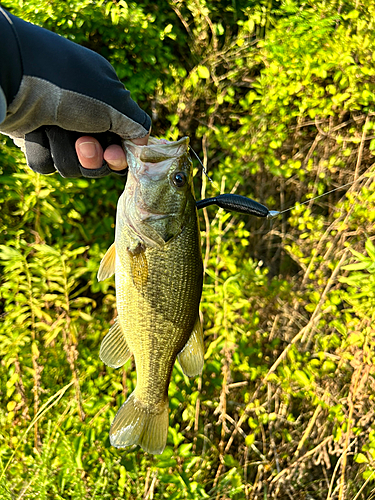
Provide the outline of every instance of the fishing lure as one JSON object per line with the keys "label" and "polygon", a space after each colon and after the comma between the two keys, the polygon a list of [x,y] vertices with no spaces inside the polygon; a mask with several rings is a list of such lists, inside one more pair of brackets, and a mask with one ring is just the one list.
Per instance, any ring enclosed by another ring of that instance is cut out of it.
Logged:
{"label": "fishing lure", "polygon": [[[216,205],[223,209],[249,215],[270,219],[274,218],[295,208],[298,205],[280,211],[269,210],[267,207],[256,201],[244,196],[235,194],[222,194],[217,196],[200,200],[195,203],[198,210],[211,205]],[[299,205],[303,205],[343,188],[351,185],[355,182],[355,180],[306,201],[298,204]],[[205,168],[197,153],[190,146],[190,150],[192,151],[202,167],[203,172],[212,183],[214,181],[209,177]]]}
{"label": "fishing lure", "polygon": [[[197,209],[201,209],[211,205],[216,205],[226,210],[270,219],[289,211],[290,211],[298,205],[296,205],[282,211],[276,211],[270,210],[266,207],[258,202],[244,196],[233,194],[223,194],[215,197],[203,199],[196,202]],[[353,184],[355,180],[344,185],[322,194],[299,204],[300,205],[306,204],[321,197],[325,196],[333,192]]]}
{"label": "fishing lure", "polygon": [[271,211],[266,207],[260,203],[247,197],[235,194],[223,194],[215,197],[203,199],[195,203],[198,209],[204,208],[211,205],[216,205],[226,210],[233,211],[244,214],[253,215],[257,217],[270,218],[277,216],[280,212],[276,211]]}

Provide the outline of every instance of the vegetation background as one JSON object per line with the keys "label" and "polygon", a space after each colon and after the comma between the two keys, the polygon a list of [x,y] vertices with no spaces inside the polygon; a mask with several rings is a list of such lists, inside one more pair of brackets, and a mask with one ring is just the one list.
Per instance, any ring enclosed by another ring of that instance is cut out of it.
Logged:
{"label": "vegetation background", "polygon": [[[153,135],[174,139],[187,134],[214,181],[210,184],[196,165],[196,198],[226,191],[249,196],[278,211],[294,207],[271,222],[210,209],[200,215],[205,277],[202,305],[206,351],[204,375],[188,381],[176,363],[170,387],[170,426],[167,446],[162,456],[151,456],[139,449],[119,450],[110,447],[108,435],[111,420],[136,383],[132,361],[119,371],[108,368],[98,359],[99,345],[116,313],[114,282],[97,283],[96,274],[101,257],[113,240],[116,203],[124,181],[115,176],[94,180],[41,176],[29,170],[21,153],[2,135],[0,142],[0,263],[1,275],[0,316],[0,499],[220,499],[367,500],[374,497],[375,471],[374,355],[375,343],[375,182],[373,166],[375,150],[375,0],[168,0],[128,2],[121,0],[28,0],[3,0],[9,11],[101,53],[110,61],[133,96],[153,118]],[[313,201],[307,200],[337,188],[341,189]]]}

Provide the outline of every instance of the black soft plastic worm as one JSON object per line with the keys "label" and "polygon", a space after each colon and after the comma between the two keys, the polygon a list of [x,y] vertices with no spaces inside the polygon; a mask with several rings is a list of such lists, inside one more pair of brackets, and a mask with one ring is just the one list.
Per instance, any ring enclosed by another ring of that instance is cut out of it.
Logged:
{"label": "black soft plastic worm", "polygon": [[251,199],[244,196],[233,194],[223,194],[212,198],[208,198],[201,200],[196,203],[197,208],[200,209],[212,205],[216,205],[226,210],[251,215],[258,217],[271,218],[277,215],[280,212],[273,211],[269,211],[267,207]]}

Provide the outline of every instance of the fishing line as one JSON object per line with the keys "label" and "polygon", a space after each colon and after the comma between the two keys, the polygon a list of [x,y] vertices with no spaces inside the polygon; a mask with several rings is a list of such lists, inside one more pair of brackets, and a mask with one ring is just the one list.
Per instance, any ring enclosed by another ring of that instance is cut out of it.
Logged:
{"label": "fishing line", "polygon": [[190,150],[192,151],[202,167],[203,172],[207,178],[208,178],[211,183],[214,181],[209,177],[205,167],[204,166],[198,155],[190,145]]}
{"label": "fishing line", "polygon": [[[291,207],[280,211],[270,210],[266,207],[258,202],[247,197],[235,194],[223,194],[210,198],[203,199],[196,202],[197,209],[201,209],[211,205],[216,205],[223,209],[246,214],[253,215],[257,217],[263,217],[268,219],[272,219],[280,215],[290,211],[298,207],[312,202],[329,194],[344,188],[350,186],[360,179],[356,179],[320,195],[314,197],[300,203],[298,203]],[[206,177],[213,183],[213,180],[209,177],[203,164],[199,157],[192,147],[190,145],[190,150],[192,151],[199,162]]]}
{"label": "fishing line", "polygon": [[315,200],[325,196],[338,190],[342,189],[355,183],[357,181],[355,180],[354,180],[350,182],[331,190],[327,192],[312,198],[301,203],[297,203],[297,204],[291,207],[281,211],[269,211],[269,216],[268,214],[267,218],[273,218],[277,216],[292,210],[298,206],[302,205],[307,204]]}
{"label": "fishing line", "polygon": [[329,191],[286,209],[279,211],[270,210],[265,206],[256,201],[244,196],[235,194],[223,194],[213,197],[200,200],[196,202],[197,209],[201,209],[211,205],[216,205],[225,210],[227,210],[269,219],[273,219],[282,214],[292,210],[297,207],[311,202],[338,190],[351,185],[358,181],[358,179],[350,182]]}

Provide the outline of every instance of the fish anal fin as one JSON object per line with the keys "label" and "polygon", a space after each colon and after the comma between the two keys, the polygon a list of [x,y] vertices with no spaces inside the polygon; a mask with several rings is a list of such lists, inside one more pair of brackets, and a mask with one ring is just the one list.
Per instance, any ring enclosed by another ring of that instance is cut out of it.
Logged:
{"label": "fish anal fin", "polygon": [[131,356],[131,354],[124,335],[117,317],[109,331],[102,341],[99,355],[101,360],[107,365],[113,368],[117,368],[125,364]]}
{"label": "fish anal fin", "polygon": [[198,315],[192,332],[190,337],[182,351],[178,355],[178,360],[185,375],[192,377],[200,374],[202,371],[204,363],[204,351],[203,332],[200,320]]}
{"label": "fish anal fin", "polygon": [[115,269],[116,253],[115,242],[109,248],[104,256],[101,261],[98,272],[97,277],[98,281],[102,281],[110,277],[115,273]]}
{"label": "fish anal fin", "polygon": [[128,250],[130,258],[131,275],[132,275],[133,282],[137,289],[142,289],[146,285],[148,278],[148,266],[147,259],[144,246],[139,245],[139,248],[136,249],[138,250],[133,252]]}
{"label": "fish anal fin", "polygon": [[138,400],[134,391],[121,407],[117,413],[110,429],[110,439],[111,445],[120,448],[133,445],[139,445],[146,451],[152,454],[161,454],[165,447],[167,439],[169,419],[168,410],[168,400],[161,403],[156,407],[151,409]]}

